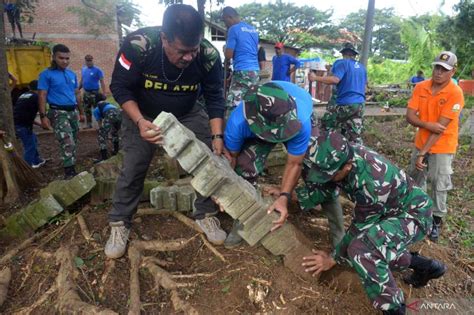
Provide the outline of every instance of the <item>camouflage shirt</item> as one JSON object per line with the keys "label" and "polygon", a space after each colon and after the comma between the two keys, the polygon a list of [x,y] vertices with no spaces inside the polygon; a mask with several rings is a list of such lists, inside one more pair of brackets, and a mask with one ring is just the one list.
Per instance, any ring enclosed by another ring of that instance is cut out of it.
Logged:
{"label": "camouflage shirt", "polygon": [[224,118],[225,103],[223,95],[222,69],[220,56],[217,50],[211,43],[204,39],[201,42],[198,55],[190,65],[184,69],[180,69],[171,64],[163,51],[159,27],[148,27],[137,30],[126,37],[118,54],[112,76],[111,90],[116,101],[121,105],[127,101],[132,100],[137,102],[141,112],[150,118],[154,118],[162,111],[169,112],[179,117],[188,113],[194,105],[201,93],[204,97],[208,113],[210,118]]}
{"label": "camouflage shirt", "polygon": [[336,258],[341,254],[341,247],[350,239],[383,220],[391,218],[412,218],[424,232],[428,231],[431,221],[426,218],[432,203],[427,194],[414,185],[414,181],[403,171],[379,154],[364,146],[353,145],[352,171],[341,181],[336,183],[330,182],[323,184],[318,184],[311,181],[310,161],[305,160],[303,172],[303,178],[305,182],[305,186],[297,189],[298,197],[302,208],[310,209],[323,202],[337,197],[340,190],[344,191],[350,200],[355,203],[353,221],[344,238],[336,249]]}

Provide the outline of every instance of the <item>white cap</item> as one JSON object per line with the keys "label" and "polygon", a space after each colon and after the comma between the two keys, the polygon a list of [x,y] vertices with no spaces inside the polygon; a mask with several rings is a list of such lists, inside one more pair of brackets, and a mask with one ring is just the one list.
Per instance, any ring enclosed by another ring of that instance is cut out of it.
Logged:
{"label": "white cap", "polygon": [[311,70],[322,71],[327,71],[327,68],[326,70],[324,62],[319,62],[313,61],[311,62],[310,63],[310,68]]}

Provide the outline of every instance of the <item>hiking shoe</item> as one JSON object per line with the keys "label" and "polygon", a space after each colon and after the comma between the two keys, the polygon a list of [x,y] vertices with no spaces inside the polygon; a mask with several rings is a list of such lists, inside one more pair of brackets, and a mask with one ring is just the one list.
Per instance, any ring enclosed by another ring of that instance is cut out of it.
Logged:
{"label": "hiking shoe", "polygon": [[240,220],[234,220],[231,231],[230,232],[224,242],[224,247],[228,249],[234,248],[238,246],[242,243],[243,239],[238,233],[238,231],[243,229],[243,225],[238,221]]}
{"label": "hiking shoe", "polygon": [[200,220],[195,220],[197,224],[203,231],[206,235],[208,241],[216,245],[220,245],[224,243],[227,235],[225,231],[220,227],[220,221],[215,217],[206,217]]}
{"label": "hiking shoe", "polygon": [[42,160],[38,163],[37,164],[33,164],[30,166],[34,169],[36,169],[42,167],[47,161],[48,160],[44,159]]}
{"label": "hiking shoe", "polygon": [[412,262],[409,267],[413,269],[413,271],[411,274],[403,279],[405,283],[412,285],[415,288],[425,287],[429,280],[438,278],[444,275],[447,270],[446,265],[439,261],[434,259],[430,259],[422,256],[417,253],[412,253]]}
{"label": "hiking shoe", "polygon": [[123,221],[119,221],[117,222],[110,222],[109,224],[111,228],[110,236],[105,246],[104,252],[108,258],[116,259],[122,257],[125,253],[129,235],[131,229],[126,228]]}
{"label": "hiking shoe", "polygon": [[428,236],[431,241],[434,242],[438,242],[441,230],[442,219],[441,217],[433,216],[433,222],[432,229]]}

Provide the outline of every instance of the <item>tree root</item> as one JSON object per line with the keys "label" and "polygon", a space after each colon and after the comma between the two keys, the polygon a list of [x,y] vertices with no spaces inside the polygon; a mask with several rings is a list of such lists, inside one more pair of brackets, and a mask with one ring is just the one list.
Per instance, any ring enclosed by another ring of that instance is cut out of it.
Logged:
{"label": "tree root", "polygon": [[58,297],[57,308],[59,313],[64,314],[102,314],[106,315],[113,314],[118,314],[108,309],[102,310],[95,306],[82,301],[75,289],[74,272],[75,268],[73,262],[73,257],[77,251],[77,248],[70,249],[64,246],[61,246],[56,253],[56,261],[60,266],[57,278],[56,279],[56,285],[58,289]]}
{"label": "tree root", "polygon": [[190,227],[196,231],[201,234],[201,237],[204,243],[209,250],[213,253],[221,260],[224,262],[227,262],[223,255],[202,235],[203,233],[202,229],[197,225],[195,221],[176,211],[162,210],[160,210],[159,213],[160,214],[170,215],[174,217],[189,227]]}
{"label": "tree root", "polygon": [[14,315],[26,315],[32,313],[32,311],[36,308],[40,306],[53,294],[57,291],[57,287],[56,284],[53,284],[42,296],[31,305],[28,307],[23,308],[14,313]]}
{"label": "tree root", "polygon": [[2,265],[9,262],[13,257],[19,253],[19,252],[28,247],[37,240],[41,238],[46,234],[46,229],[41,232],[36,234],[22,242],[21,244],[14,248],[8,251],[0,260],[0,265]]}
{"label": "tree root", "polygon": [[177,313],[181,311],[187,314],[198,314],[198,312],[188,303],[180,298],[177,290],[179,286],[171,277],[171,275],[163,269],[155,264],[149,259],[148,260],[146,256],[143,260],[143,265],[153,274],[156,286],[160,286],[167,290],[171,291],[171,300],[174,308]]}
{"label": "tree root", "polygon": [[140,251],[135,246],[135,241],[130,244],[128,251],[128,255],[130,262],[130,305],[128,315],[139,315],[141,307],[140,294],[139,270],[141,263],[141,255]]}
{"label": "tree root", "polygon": [[11,270],[8,266],[1,271],[0,272],[0,307],[5,301],[7,296],[8,290],[9,285],[11,280]]}
{"label": "tree root", "polygon": [[94,241],[89,230],[85,220],[81,213],[76,216],[76,218],[78,223],[82,234],[84,238],[85,238],[87,242]]}
{"label": "tree root", "polygon": [[99,299],[103,300],[105,285],[108,279],[108,278],[114,269],[115,267],[115,260],[113,259],[107,259],[105,262],[105,268],[103,273],[101,277],[101,286],[99,289]]}

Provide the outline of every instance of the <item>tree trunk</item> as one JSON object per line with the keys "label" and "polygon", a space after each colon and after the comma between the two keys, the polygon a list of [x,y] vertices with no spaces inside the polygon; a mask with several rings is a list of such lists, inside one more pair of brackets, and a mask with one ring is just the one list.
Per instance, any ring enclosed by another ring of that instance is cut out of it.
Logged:
{"label": "tree trunk", "polygon": [[198,13],[200,14],[203,19],[205,19],[205,6],[206,0],[197,0]]}
{"label": "tree trunk", "polygon": [[367,68],[367,65],[370,49],[372,38],[372,32],[374,24],[375,1],[376,0],[369,0],[368,2],[368,6],[366,18],[365,28],[363,42],[363,47],[361,55],[360,62],[366,66]]}
{"label": "tree trunk", "polygon": [[8,82],[9,79],[8,72],[6,55],[5,40],[4,15],[3,4],[0,7],[0,130],[4,130],[10,138],[14,139],[15,132],[14,128],[13,115],[13,107],[12,109],[10,90]]}

